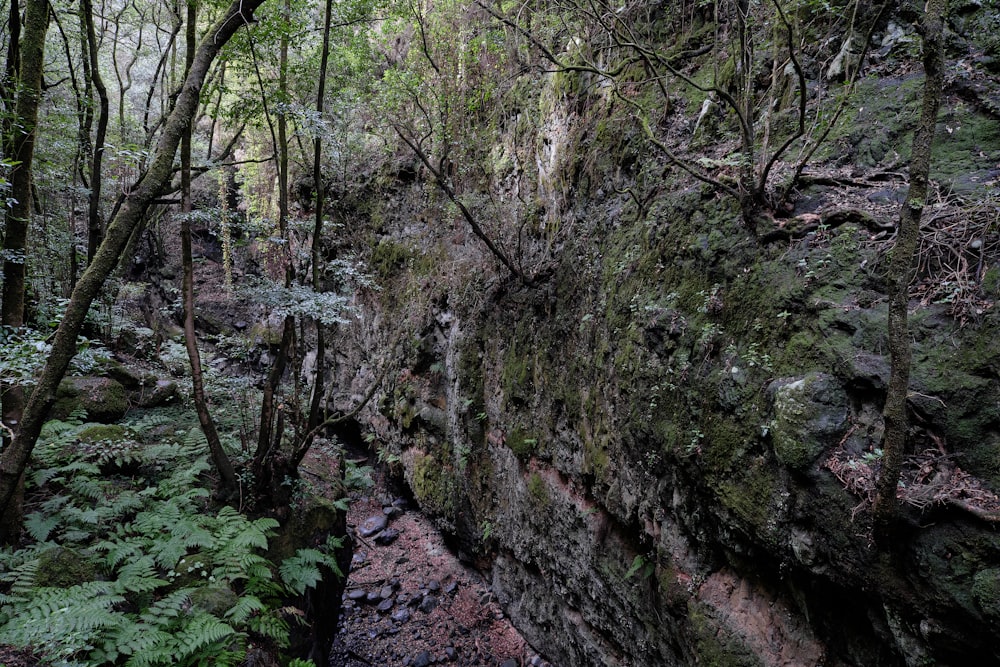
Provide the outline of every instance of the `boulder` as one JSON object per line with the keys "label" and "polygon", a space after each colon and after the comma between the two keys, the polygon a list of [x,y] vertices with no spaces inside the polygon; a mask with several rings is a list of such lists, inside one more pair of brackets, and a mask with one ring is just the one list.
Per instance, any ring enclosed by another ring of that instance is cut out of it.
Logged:
{"label": "boulder", "polygon": [[801,471],[808,469],[828,447],[836,444],[845,431],[848,421],[848,397],[835,378],[825,373],[811,373],[802,377],[775,380],[768,389],[774,400],[774,417],[769,427],[775,454],[779,461],[790,468]]}
{"label": "boulder", "polygon": [[56,398],[50,416],[56,419],[65,419],[72,413],[81,409],[85,410],[87,419],[94,422],[111,423],[121,419],[128,409],[128,401],[126,389],[120,382],[109,378],[88,376],[65,377],[57,389]]}

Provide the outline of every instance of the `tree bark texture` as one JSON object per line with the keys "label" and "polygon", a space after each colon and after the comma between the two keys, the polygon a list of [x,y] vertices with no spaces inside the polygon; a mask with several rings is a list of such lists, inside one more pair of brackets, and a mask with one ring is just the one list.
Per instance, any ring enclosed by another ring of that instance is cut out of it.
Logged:
{"label": "tree bark texture", "polygon": [[201,89],[210,66],[221,49],[238,29],[252,21],[254,12],[265,0],[235,0],[209,30],[200,45],[175,103],[164,125],[149,167],[132,188],[109,224],[105,236],[92,262],[81,276],[73,291],[64,317],[53,337],[51,353],[29,399],[17,434],[0,459],[0,513],[6,511],[51,407],[55,400],[56,389],[76,351],[76,340],[90,306],[108,275],[114,270],[132,232],[152,203],[169,183],[172,174],[174,157],[185,129],[197,111]]}
{"label": "tree bark texture", "polygon": [[883,414],[885,425],[882,448],[883,452],[881,471],[877,481],[873,515],[876,541],[886,542],[897,510],[897,491],[907,439],[908,421],[906,408],[911,360],[911,348],[907,316],[910,284],[913,278],[916,252],[918,247],[920,218],[927,201],[932,145],[944,82],[944,18],[947,0],[928,0],[923,25],[923,57],[925,80],[921,115],[914,135],[907,196],[900,209],[897,237],[889,263],[888,288],[889,309],[888,316],[888,340],[891,368]]}

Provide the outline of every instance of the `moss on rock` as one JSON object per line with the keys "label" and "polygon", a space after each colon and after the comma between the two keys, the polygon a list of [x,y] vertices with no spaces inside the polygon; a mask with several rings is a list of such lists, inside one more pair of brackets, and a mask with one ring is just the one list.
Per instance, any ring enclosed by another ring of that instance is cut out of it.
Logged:
{"label": "moss on rock", "polygon": [[774,398],[774,417],[769,427],[775,454],[780,462],[792,469],[803,471],[810,467],[828,446],[834,445],[847,426],[848,410],[848,397],[834,377],[822,373],[811,373],[799,378],[775,381],[770,389]]}

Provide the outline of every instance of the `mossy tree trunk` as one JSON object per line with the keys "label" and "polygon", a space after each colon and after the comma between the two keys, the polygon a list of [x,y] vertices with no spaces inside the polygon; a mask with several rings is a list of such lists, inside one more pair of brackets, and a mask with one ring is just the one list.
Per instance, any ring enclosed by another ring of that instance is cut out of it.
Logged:
{"label": "mossy tree trunk", "polygon": [[0,465],[0,512],[6,513],[50,409],[55,400],[56,389],[76,351],[77,337],[90,306],[107,277],[115,269],[133,231],[153,202],[169,184],[173,171],[173,162],[183,133],[198,109],[200,92],[210,66],[222,48],[239,28],[253,21],[253,13],[265,0],[235,0],[223,13],[221,19],[207,30],[205,39],[201,42],[175,103],[166,120],[148,169],[133,186],[109,224],[104,238],[93,260],[74,288],[63,319],[53,336],[51,352],[26,405],[20,427],[10,445],[4,449]]}
{"label": "mossy tree trunk", "polygon": [[[23,35],[17,49],[19,61],[14,120],[8,127],[12,136],[4,137],[5,148],[9,146],[10,158],[15,162],[10,175],[10,204],[7,209],[3,247],[2,323],[4,327],[18,328],[24,326],[27,240],[31,215],[32,193],[32,166],[39,106],[42,93],[45,39],[49,23],[49,6],[47,0],[27,0]],[[22,387],[0,387],[5,445],[9,434],[14,432],[21,421],[24,408],[24,395]],[[13,481],[12,496],[13,502],[0,521],[0,540],[7,541],[16,536],[19,528],[23,502],[23,480],[20,473]]]}
{"label": "mossy tree trunk", "polygon": [[[100,66],[98,55],[96,34],[93,15],[92,0],[81,0],[81,19],[84,24],[84,40],[88,51],[84,54],[85,76],[89,75],[88,86],[92,84],[98,95],[99,108],[96,135],[88,153],[90,160],[90,180],[88,198],[88,263],[92,260],[101,241],[104,231],[100,208],[100,201],[103,183],[102,174],[102,165],[109,118],[109,100],[107,90],[99,70]],[[90,98],[88,94],[88,115],[93,116],[89,108]],[[90,122],[86,122],[86,128],[89,133]]]}
{"label": "mossy tree trunk", "polygon": [[910,171],[910,184],[906,198],[900,209],[897,237],[889,262],[888,289],[889,306],[888,321],[888,340],[891,368],[883,414],[885,422],[882,467],[877,483],[873,511],[875,539],[883,545],[887,543],[897,509],[897,491],[907,439],[908,422],[906,405],[908,393],[911,353],[907,315],[910,285],[914,274],[915,257],[918,247],[920,218],[927,201],[931,151],[944,82],[944,20],[947,0],[928,0],[922,28],[925,81],[921,115],[914,135]]}

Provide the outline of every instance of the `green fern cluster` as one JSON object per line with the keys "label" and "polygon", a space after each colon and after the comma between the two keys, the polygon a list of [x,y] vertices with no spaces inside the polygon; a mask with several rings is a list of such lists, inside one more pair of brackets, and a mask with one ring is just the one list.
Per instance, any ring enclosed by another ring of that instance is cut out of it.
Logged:
{"label": "green fern cluster", "polygon": [[26,528],[34,543],[17,551],[0,551],[0,643],[32,648],[51,665],[124,665],[131,667],[178,665],[239,665],[252,641],[287,647],[290,617],[298,617],[281,606],[281,596],[300,594],[320,581],[322,567],[336,568],[331,550],[304,549],[276,566],[264,556],[277,522],[267,518],[252,520],[227,506],[212,511],[199,481],[208,470],[202,448],[188,441],[187,433],[177,434],[181,441],[163,441],[154,445],[140,445],[140,429],[130,429],[126,435],[133,443],[131,458],[143,474],[107,476],[98,453],[80,447],[79,435],[88,425],[72,420],[47,424],[38,452]]}

